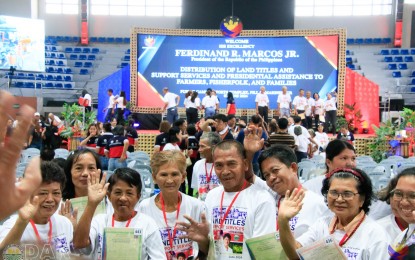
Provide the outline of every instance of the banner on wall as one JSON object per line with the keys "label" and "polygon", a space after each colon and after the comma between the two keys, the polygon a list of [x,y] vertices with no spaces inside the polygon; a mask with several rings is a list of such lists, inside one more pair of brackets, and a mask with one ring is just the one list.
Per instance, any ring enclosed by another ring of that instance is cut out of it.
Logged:
{"label": "banner on wall", "polygon": [[198,91],[202,99],[207,88],[215,89],[222,107],[226,107],[226,98],[228,91],[233,93],[238,108],[255,108],[255,97],[261,86],[265,86],[269,97],[271,108],[275,108],[277,97],[281,90],[282,86],[287,86],[293,97],[297,94],[300,89],[317,93],[322,97],[337,88],[338,76],[338,53],[339,35],[319,36],[263,37],[239,37],[234,39],[221,37],[191,36],[175,36],[144,34],[138,34],[137,43],[137,76],[138,92],[150,89],[158,94],[157,100],[153,99],[149,102],[137,100],[138,106],[161,106],[162,89],[167,86],[171,92],[181,95],[181,101],[189,90]]}

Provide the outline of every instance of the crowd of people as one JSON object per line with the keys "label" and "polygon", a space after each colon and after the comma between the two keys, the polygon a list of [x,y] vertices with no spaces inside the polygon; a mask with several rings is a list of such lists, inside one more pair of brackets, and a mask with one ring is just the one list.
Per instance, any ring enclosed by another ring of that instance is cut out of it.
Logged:
{"label": "crowd of people", "polygon": [[[266,125],[261,115],[253,115],[248,125],[231,115],[218,114],[214,106],[213,114],[192,124],[183,119],[177,119],[171,124],[167,121],[162,121],[150,163],[152,178],[160,192],[140,201],[143,184],[139,172],[119,163],[125,156],[129,143],[116,126],[112,132],[110,124],[104,124],[106,135],[99,136],[98,126],[89,126],[87,137],[82,145],[89,149],[80,149],[71,154],[60,166],[54,161],[35,158],[28,163],[23,179],[16,184],[14,165],[18,163],[25,141],[21,137],[28,133],[33,121],[34,110],[24,105],[20,110],[21,117],[10,135],[1,134],[0,159],[1,171],[0,186],[0,219],[7,219],[0,228],[0,249],[6,254],[12,245],[50,245],[54,258],[84,257],[88,259],[98,259],[121,253],[111,243],[127,241],[123,246],[129,246],[128,256],[144,259],[252,259],[245,240],[277,232],[284,252],[289,259],[301,259],[297,251],[331,237],[339,250],[348,259],[411,259],[415,237],[415,168],[407,168],[392,178],[389,185],[378,193],[373,189],[371,180],[365,172],[356,168],[356,154],[352,143],[347,140],[335,139],[322,145],[316,134],[324,136],[324,125],[317,125],[318,131],[313,138],[304,126],[301,116],[281,117],[276,122],[272,120]],[[298,160],[311,153],[303,151],[303,142],[318,146],[317,152],[324,152],[326,168],[322,174],[304,183],[298,177]],[[7,122],[7,114],[15,99],[7,93],[0,92],[0,122]],[[99,139],[111,133],[115,135],[110,143],[117,143],[116,152],[102,146]],[[86,206],[81,210],[72,207],[71,200],[86,197]],[[109,166],[114,171],[109,177],[105,171],[102,150],[110,156]],[[111,163],[111,154],[121,152],[121,156]],[[117,232],[118,239],[108,240],[111,232]],[[301,115],[302,107],[295,106],[296,113]],[[103,213],[100,209],[103,202],[107,206]],[[5,134],[8,126],[3,123],[2,128]],[[119,232],[130,229],[134,232]]]}

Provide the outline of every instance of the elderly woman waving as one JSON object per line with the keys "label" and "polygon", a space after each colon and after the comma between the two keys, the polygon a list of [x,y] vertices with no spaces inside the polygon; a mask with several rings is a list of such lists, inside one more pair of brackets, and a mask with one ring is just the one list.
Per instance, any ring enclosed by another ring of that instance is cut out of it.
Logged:
{"label": "elderly woman waving", "polygon": [[304,195],[304,191],[295,189],[291,194],[287,191],[286,198],[281,205],[279,210],[278,221],[280,232],[281,243],[287,256],[291,259],[299,259],[296,249],[326,238],[331,235],[337,245],[338,244],[348,259],[388,259],[388,254],[387,250],[389,237],[381,226],[367,216],[373,195],[372,185],[370,179],[364,172],[357,169],[341,168],[328,173],[323,183],[322,193],[330,210],[334,213],[334,217],[329,216],[323,217],[317,220],[314,225],[310,227],[308,231],[295,240],[289,228],[289,220],[293,217],[300,211]]}

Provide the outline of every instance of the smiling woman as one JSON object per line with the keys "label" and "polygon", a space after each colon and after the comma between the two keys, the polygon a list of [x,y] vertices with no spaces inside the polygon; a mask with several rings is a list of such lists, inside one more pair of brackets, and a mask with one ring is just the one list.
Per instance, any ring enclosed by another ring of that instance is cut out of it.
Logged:
{"label": "smiling woman", "polygon": [[161,238],[164,244],[164,248],[167,259],[172,259],[180,254],[184,254],[186,259],[197,256],[196,247],[196,243],[188,239],[178,239],[186,233],[178,230],[176,225],[177,221],[186,221],[185,215],[189,216],[197,221],[201,222],[201,213],[206,211],[204,203],[179,191],[180,186],[184,181],[186,177],[186,159],[180,151],[172,150],[170,151],[164,151],[154,154],[151,162],[152,174],[154,182],[160,187],[160,193],[142,201],[139,207],[139,212],[148,215],[154,219],[159,229]]}
{"label": "smiling woman", "polygon": [[[132,169],[126,168],[118,168],[109,179],[107,185],[105,182],[105,174],[100,180],[99,176],[94,175],[88,176],[88,203],[74,233],[73,247],[81,252],[95,259],[101,256],[101,252],[109,252],[106,250],[116,250],[108,245],[104,248],[104,242],[102,238],[105,238],[104,234],[108,228],[128,228],[135,229],[134,234],[138,233],[142,234],[142,242],[141,255],[133,256],[140,259],[165,259],[162,242],[155,223],[151,218],[144,214],[138,214],[134,208],[135,204],[139,201],[142,187],[141,178],[138,172]],[[99,214],[94,217],[94,213],[98,205],[104,198],[106,194],[114,209],[114,214]]]}
{"label": "smiling woman", "polygon": [[396,176],[397,182],[395,189],[391,191],[391,198],[397,205],[397,210],[399,215],[405,222],[409,223],[409,227],[406,229],[399,235],[395,238],[393,243],[389,247],[389,252],[392,259],[403,259],[409,255],[408,250],[409,246],[413,245],[415,240],[415,172],[415,168],[409,168],[404,170]]}
{"label": "smiling woman", "polygon": [[22,208],[18,212],[18,214],[13,216],[3,224],[0,234],[0,250],[3,250],[7,245],[14,244],[46,244],[52,247],[57,253],[66,254],[70,254],[70,246],[73,236],[73,227],[71,222],[66,218],[58,214],[54,214],[57,210],[62,197],[62,190],[65,185],[65,176],[61,168],[56,164],[52,162],[42,162],[41,166],[42,180],[42,184]]}
{"label": "smiling woman", "polygon": [[303,247],[332,235],[335,241],[341,248],[344,254],[350,259],[388,259],[387,245],[389,237],[382,227],[374,221],[366,216],[369,210],[373,196],[372,184],[368,175],[359,169],[342,168],[329,172],[323,182],[322,192],[330,210],[334,213],[334,217],[328,216],[320,218],[310,227],[308,231],[295,240],[290,230],[289,224],[289,220],[297,214],[301,208],[302,200],[304,196],[304,190],[300,189],[300,192],[296,189],[291,193],[287,192],[286,197],[279,208],[278,223],[280,230],[281,243],[287,255],[290,259],[298,259],[296,249]]}

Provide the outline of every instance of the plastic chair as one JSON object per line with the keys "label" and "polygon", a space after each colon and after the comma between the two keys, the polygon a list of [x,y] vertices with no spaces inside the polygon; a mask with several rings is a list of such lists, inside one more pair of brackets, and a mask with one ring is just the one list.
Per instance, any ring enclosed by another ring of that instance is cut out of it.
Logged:
{"label": "plastic chair", "polygon": [[399,50],[397,49],[393,49],[390,51],[391,55],[399,55]]}
{"label": "plastic chair", "polygon": [[398,67],[400,70],[404,70],[408,69],[407,64],[405,63],[400,63],[399,65],[398,63]]}
{"label": "plastic chair", "polygon": [[309,173],[313,170],[317,168],[316,164],[314,162],[310,161],[300,161],[302,162],[298,163],[298,174],[299,178],[304,179],[302,180],[307,181],[309,178]]}
{"label": "plastic chair", "polygon": [[393,71],[392,74],[393,79],[394,78],[398,78],[402,77],[402,75],[400,71]]}
{"label": "plastic chair", "polygon": [[393,58],[390,56],[385,56],[383,59],[384,62],[393,62]]}
{"label": "plastic chair", "polygon": [[392,63],[388,64],[388,70],[397,70],[397,65],[395,63]]}
{"label": "plastic chair", "polygon": [[59,148],[54,150],[55,152],[55,157],[53,158],[62,158],[67,159],[68,155],[69,157],[70,152],[67,150],[62,148]]}
{"label": "plastic chair", "polygon": [[414,62],[414,60],[412,56],[405,56],[404,59],[405,62]]}

